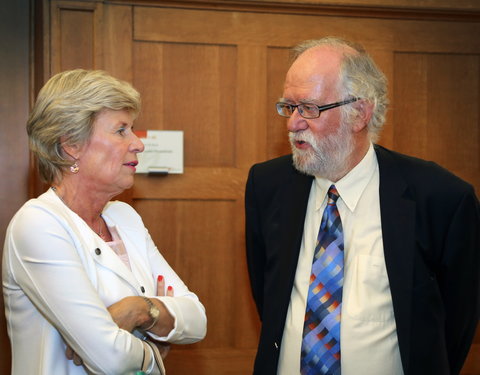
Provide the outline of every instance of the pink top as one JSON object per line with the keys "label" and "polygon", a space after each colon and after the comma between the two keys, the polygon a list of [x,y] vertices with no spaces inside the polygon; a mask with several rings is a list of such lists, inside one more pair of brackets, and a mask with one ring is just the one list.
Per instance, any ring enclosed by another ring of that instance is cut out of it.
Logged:
{"label": "pink top", "polygon": [[108,226],[108,228],[111,234],[113,240],[105,243],[107,243],[110,247],[119,257],[127,267],[131,270],[131,266],[129,260],[128,253],[127,253],[123,242],[116,228],[116,226]]}

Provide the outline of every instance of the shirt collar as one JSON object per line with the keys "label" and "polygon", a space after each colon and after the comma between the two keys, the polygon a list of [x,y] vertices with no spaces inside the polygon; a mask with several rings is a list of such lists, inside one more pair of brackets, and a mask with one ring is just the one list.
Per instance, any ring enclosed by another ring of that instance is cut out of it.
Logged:
{"label": "shirt collar", "polygon": [[320,177],[315,177],[316,191],[317,189],[315,206],[316,210],[320,209],[324,201],[330,186],[334,184],[340,196],[340,198],[345,204],[349,210],[353,212],[363,192],[378,166],[376,155],[372,143],[370,143],[369,149],[361,161],[346,175],[341,179],[335,183],[324,178]]}

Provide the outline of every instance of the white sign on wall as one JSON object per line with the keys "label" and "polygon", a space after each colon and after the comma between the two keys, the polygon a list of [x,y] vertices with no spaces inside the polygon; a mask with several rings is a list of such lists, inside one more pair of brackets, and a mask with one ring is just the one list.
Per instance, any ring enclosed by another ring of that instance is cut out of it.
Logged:
{"label": "white sign on wall", "polygon": [[183,131],[155,130],[148,130],[146,131],[135,131],[136,135],[141,139],[145,146],[145,150],[138,154],[139,163],[136,169],[136,173],[163,174],[179,174],[183,173]]}

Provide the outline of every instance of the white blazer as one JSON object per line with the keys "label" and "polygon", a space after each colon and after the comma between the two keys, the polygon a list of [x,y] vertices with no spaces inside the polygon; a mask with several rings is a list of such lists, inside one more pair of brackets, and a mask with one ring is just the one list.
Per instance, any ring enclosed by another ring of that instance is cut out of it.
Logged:
{"label": "white blazer", "polygon": [[[173,343],[187,344],[201,340],[206,335],[206,319],[205,310],[195,294],[191,292],[168,264],[155,246],[140,217],[132,207],[122,202],[110,202],[102,214],[109,226],[115,225],[124,243],[132,269],[128,268],[108,245],[76,214],[67,207],[53,191],[49,190],[38,198],[28,201],[14,216],[7,230],[4,248],[2,269],[3,279],[3,289],[8,331],[12,348],[12,374],[18,375],[33,374],[57,375],[68,374],[133,374],[140,369],[144,356],[144,347],[140,333],[132,334],[119,328],[112,320],[106,308],[126,296],[143,295],[155,298],[157,275],[163,275],[166,284],[174,287],[174,297],[158,297],[166,306],[175,319],[175,328],[164,338],[154,338]],[[75,366],[65,355],[66,342],[83,360],[84,366]],[[150,367],[153,374],[159,371],[152,362]]]}

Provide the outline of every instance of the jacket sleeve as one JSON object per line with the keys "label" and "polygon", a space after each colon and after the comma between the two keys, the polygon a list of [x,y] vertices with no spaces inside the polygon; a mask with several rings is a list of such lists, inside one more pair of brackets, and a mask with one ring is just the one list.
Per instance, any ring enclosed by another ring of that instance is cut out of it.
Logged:
{"label": "jacket sleeve", "polygon": [[442,269],[442,281],[441,286],[446,312],[446,336],[451,374],[459,374],[472,342],[479,317],[480,307],[480,214],[479,203],[472,190],[460,197],[456,211],[452,217],[446,238]]}

